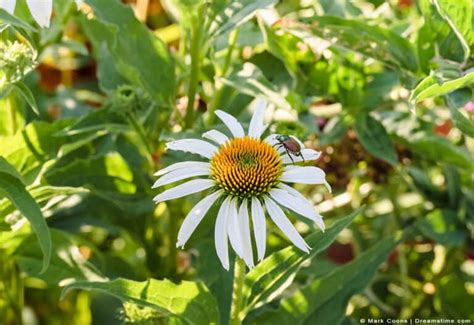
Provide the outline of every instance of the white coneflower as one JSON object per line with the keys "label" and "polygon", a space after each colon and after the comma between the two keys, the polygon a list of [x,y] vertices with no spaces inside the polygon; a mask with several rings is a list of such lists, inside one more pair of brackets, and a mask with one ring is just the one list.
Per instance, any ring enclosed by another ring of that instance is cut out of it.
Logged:
{"label": "white coneflower", "polygon": [[[29,9],[31,14],[37,23],[42,27],[49,27],[53,6],[53,0],[26,0]],[[8,12],[8,13],[13,14],[16,4],[16,0],[0,0],[0,7]],[[84,0],[75,0],[78,7]]]}
{"label": "white coneflower", "polygon": [[207,177],[190,180],[165,191],[153,198],[156,203],[174,199],[205,190],[210,190],[210,194],[197,203],[187,215],[178,233],[177,246],[182,248],[193,232],[214,203],[221,201],[215,224],[215,245],[217,254],[224,268],[229,270],[228,241],[236,252],[245,262],[250,269],[254,266],[249,220],[251,216],[259,262],[264,258],[266,245],[266,230],[265,211],[281,231],[301,250],[309,253],[309,247],[281,209],[286,208],[313,221],[324,231],[324,224],[322,218],[308,200],[297,191],[284,183],[322,184],[330,188],[325,179],[324,171],[316,167],[296,166],[292,163],[319,159],[320,152],[306,148],[297,140],[301,147],[301,155],[290,157],[291,152],[286,151],[277,138],[282,139],[274,133],[263,140],[260,138],[265,129],[263,121],[266,101],[260,100],[250,123],[247,135],[239,122],[230,114],[217,110],[216,114],[233,134],[230,138],[220,131],[212,130],[203,134],[204,138],[211,140],[216,144],[197,139],[183,139],[167,143],[167,149],[189,152],[207,158],[209,162],[189,161],[175,163],[157,172],[155,176],[161,176],[152,187],[154,188],[193,177]]}

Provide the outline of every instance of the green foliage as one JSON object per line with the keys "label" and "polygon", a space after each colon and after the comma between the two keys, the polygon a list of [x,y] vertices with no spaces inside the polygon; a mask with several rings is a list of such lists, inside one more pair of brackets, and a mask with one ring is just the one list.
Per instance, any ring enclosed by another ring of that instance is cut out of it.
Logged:
{"label": "green foliage", "polygon": [[157,280],[151,279],[145,282],[138,282],[119,278],[108,282],[77,282],[66,287],[63,292],[63,297],[70,289],[81,289],[102,291],[112,295],[124,301],[131,301],[139,305],[156,309],[169,318],[167,321],[178,324],[209,324],[218,323],[218,315],[215,298],[211,295],[205,285],[199,283],[184,281],[177,285],[167,280]]}
{"label": "green foliage", "polygon": [[[66,324],[113,323],[117,321],[133,324],[352,324],[362,319],[433,318],[472,319],[474,192],[474,59],[473,4],[471,0],[363,1],[335,0],[301,1],[282,0],[150,1],[86,0],[78,11],[74,1],[55,0],[51,28],[37,29],[26,1],[17,1],[14,16],[0,8],[0,323],[23,323]],[[154,173],[174,163],[202,158],[165,149],[169,139],[199,138],[210,129],[229,134],[225,125],[213,114],[219,109],[234,115],[247,131],[257,98],[269,101],[263,122],[268,126],[263,137],[273,133],[293,135],[302,140],[306,148],[322,151],[319,159],[294,164],[321,167],[333,191],[330,195],[318,186],[299,184],[294,185],[324,217],[326,230],[320,233],[313,222],[288,210],[283,210],[312,250],[307,254],[292,246],[271,221],[267,220],[266,257],[244,275],[224,270],[215,252],[214,231],[219,204],[211,208],[184,247],[176,248],[179,227],[203,193],[155,205]],[[232,292],[241,279],[242,295]]]}
{"label": "green foliage", "polygon": [[4,197],[8,198],[15,206],[22,215],[29,221],[37,236],[43,255],[43,259],[41,272],[44,272],[48,268],[51,258],[52,242],[50,232],[39,206],[34,199],[26,189],[18,172],[2,157],[0,157],[0,194]]}

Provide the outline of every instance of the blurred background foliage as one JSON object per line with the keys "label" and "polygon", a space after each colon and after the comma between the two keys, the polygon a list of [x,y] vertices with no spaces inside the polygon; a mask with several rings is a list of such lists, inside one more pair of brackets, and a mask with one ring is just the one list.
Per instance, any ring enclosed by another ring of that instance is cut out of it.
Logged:
{"label": "blurred background foliage", "polygon": [[175,248],[177,230],[187,212],[199,199],[199,195],[153,206],[153,172],[167,164],[186,159],[187,155],[163,151],[166,140],[199,136],[216,123],[213,112],[219,107],[248,124],[253,98],[264,95],[272,105],[267,117],[273,119],[272,131],[304,138],[307,146],[324,152],[317,165],[325,170],[333,191],[332,195],[310,186],[299,187],[324,216],[329,229],[323,234],[297,216],[292,217],[312,248],[310,256],[297,252],[273,226],[269,230],[267,258],[246,276],[242,320],[247,324],[351,324],[362,318],[453,318],[474,319],[474,98],[474,51],[473,5],[471,0],[355,0],[250,0],[227,1],[151,0],[123,1],[87,0],[77,11],[73,1],[56,0],[51,28],[39,29],[34,23],[23,0],[19,0],[14,17],[0,9],[0,324],[95,324],[228,323],[233,273],[223,271],[215,255],[212,236],[215,212],[206,217],[184,251]]}

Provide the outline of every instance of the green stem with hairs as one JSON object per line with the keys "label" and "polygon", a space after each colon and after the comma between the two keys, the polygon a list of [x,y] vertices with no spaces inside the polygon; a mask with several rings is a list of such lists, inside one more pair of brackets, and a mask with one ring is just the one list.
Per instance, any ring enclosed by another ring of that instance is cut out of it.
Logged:
{"label": "green stem with hairs", "polygon": [[[225,77],[230,67],[232,56],[236,43],[240,29],[237,29],[232,31],[229,37],[229,44],[226,56],[222,70],[218,77]],[[224,85],[218,81],[218,88],[209,109],[208,124],[211,125],[214,123],[215,117],[214,111],[216,110],[221,100],[223,93],[224,89]]]}
{"label": "green stem with hairs", "polygon": [[185,128],[189,128],[192,127],[194,120],[194,103],[197,91],[197,88],[199,80],[200,65],[202,46],[203,27],[199,20],[199,17],[204,14],[204,6],[201,6],[198,15],[193,15],[192,19],[191,42],[190,46],[191,64],[190,80],[189,85],[187,96],[188,100],[186,111],[185,122]]}
{"label": "green stem with hairs", "polygon": [[234,277],[233,288],[230,325],[240,325],[241,323],[240,314],[243,307],[242,305],[243,301],[243,291],[245,276],[245,272],[246,268],[245,263],[242,258],[236,257],[235,261],[234,270]]}
{"label": "green stem with hairs", "polygon": [[8,110],[10,117],[12,134],[15,135],[18,129],[18,125],[15,106],[14,100],[12,96],[14,96],[14,94],[10,93],[10,95],[5,99],[6,105],[6,109]]}

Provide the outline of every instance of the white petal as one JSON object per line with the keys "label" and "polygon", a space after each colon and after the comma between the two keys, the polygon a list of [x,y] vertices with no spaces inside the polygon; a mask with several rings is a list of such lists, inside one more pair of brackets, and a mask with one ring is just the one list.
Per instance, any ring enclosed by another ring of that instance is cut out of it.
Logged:
{"label": "white petal", "polygon": [[263,121],[264,117],[265,109],[267,105],[267,101],[263,99],[259,99],[257,105],[256,109],[254,113],[250,122],[248,133],[249,136],[256,138],[260,138],[264,130],[264,126]]}
{"label": "white petal", "polygon": [[243,253],[243,247],[241,230],[240,223],[238,219],[239,217],[237,209],[236,200],[230,200],[229,204],[229,208],[228,233],[229,239],[232,246],[235,251],[239,257],[243,258],[244,254]]}
{"label": "white petal", "polygon": [[175,170],[164,175],[155,182],[152,188],[155,188],[181,180],[192,177],[210,175],[210,168],[206,166],[207,167],[192,167],[184,169]]}
{"label": "white petal", "polygon": [[83,2],[83,0],[75,0],[77,6],[79,9],[80,6]]}
{"label": "white petal", "polygon": [[228,244],[228,236],[227,232],[228,224],[228,207],[230,199],[228,196],[224,201],[220,208],[216,219],[215,228],[215,242],[216,252],[223,266],[227,270],[229,270]]}
{"label": "white petal", "polygon": [[238,215],[239,220],[240,224],[241,230],[243,249],[243,258],[249,268],[254,268],[253,257],[252,246],[250,233],[250,229],[248,209],[248,200],[244,199],[240,207]]}
{"label": "white petal", "polygon": [[303,167],[299,166],[286,166],[281,177],[280,176],[280,181],[297,183],[308,184],[327,184],[325,177],[325,172],[321,169],[317,167],[311,166],[307,166]]}
{"label": "white petal", "polygon": [[213,158],[212,157],[218,149],[218,148],[211,144],[205,141],[196,139],[182,139],[167,143],[166,147],[170,150],[176,150],[181,151],[188,152],[200,155],[209,159]]}
{"label": "white petal", "polygon": [[42,27],[49,27],[52,12],[53,4],[53,0],[26,0],[31,14],[38,24]]}
{"label": "white petal", "polygon": [[266,224],[264,212],[263,208],[260,202],[257,198],[252,198],[251,207],[251,211],[253,227],[257,250],[258,261],[262,261],[265,255],[266,243]]}
{"label": "white petal", "polygon": [[162,169],[158,171],[153,175],[158,176],[160,176],[173,171],[180,169],[194,168],[201,167],[206,168],[204,167],[210,168],[210,164],[206,162],[192,161],[186,161],[184,162],[179,162],[166,167],[166,168]]}
{"label": "white petal", "polygon": [[182,197],[191,194],[202,191],[211,187],[214,186],[214,182],[209,179],[195,179],[179,185],[175,187],[165,191],[154,198],[155,203],[157,203],[165,201]]}
{"label": "white petal", "polygon": [[278,134],[270,134],[270,135],[266,137],[264,141],[265,141],[273,146],[274,145],[278,144],[280,142],[275,138],[280,135]]}
{"label": "white petal", "polygon": [[219,131],[215,130],[211,130],[209,131],[204,133],[202,136],[205,138],[213,141],[220,145],[222,145],[228,141],[229,139],[226,135]]}
{"label": "white petal", "polygon": [[1,0],[0,3],[0,8],[4,9],[6,11],[10,14],[13,15],[16,3],[16,0]]}
{"label": "white petal", "polygon": [[238,122],[236,118],[229,114],[225,112],[220,110],[216,110],[215,113],[227,127],[231,132],[235,138],[239,137],[243,137],[245,134],[241,124]]}
{"label": "white petal", "polygon": [[272,198],[278,203],[283,206],[297,213],[302,216],[307,218],[318,224],[318,225],[324,231],[324,223],[321,216],[317,213],[315,209],[309,201],[293,195],[285,190],[281,189],[273,188],[269,193]]}
{"label": "white petal", "polygon": [[265,204],[268,212],[271,218],[278,227],[290,240],[293,244],[304,252],[309,253],[309,247],[301,236],[285,215],[281,208],[274,202],[270,198],[266,197],[265,200]]}
{"label": "white petal", "polygon": [[222,191],[217,191],[207,196],[196,204],[187,215],[182,224],[177,237],[177,247],[183,247],[190,237],[205,215],[218,198],[222,193]]}
{"label": "white petal", "polygon": [[[300,156],[296,156],[291,154],[291,157],[295,163],[298,162],[302,162],[304,157],[304,161],[310,161],[319,159],[321,152],[317,151],[313,149],[302,149],[301,152],[302,157]],[[283,156],[283,162],[284,164],[288,164],[293,163],[287,153],[285,152]]]}

